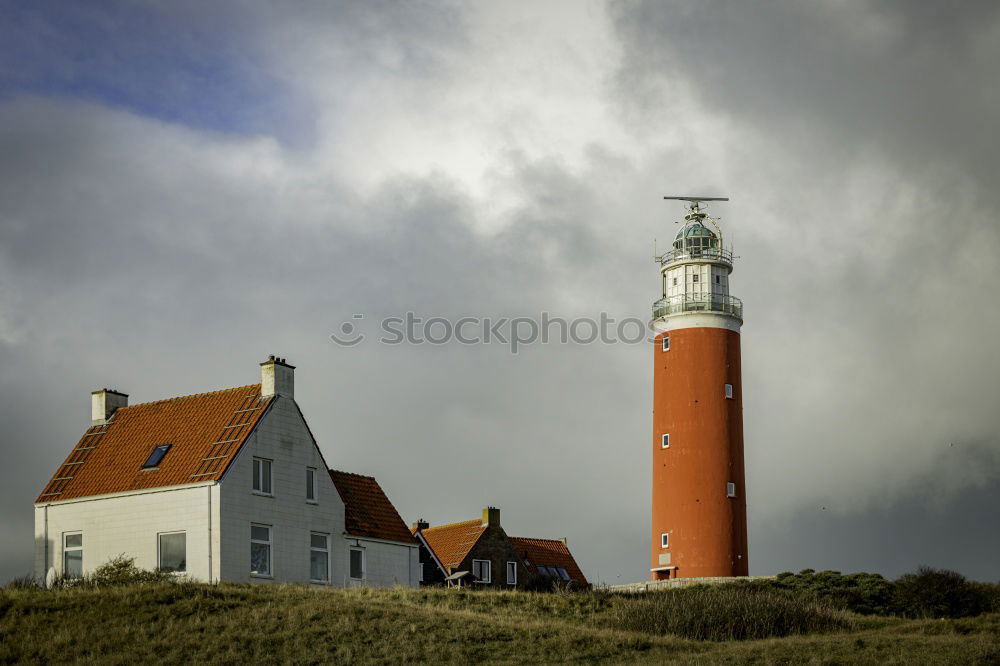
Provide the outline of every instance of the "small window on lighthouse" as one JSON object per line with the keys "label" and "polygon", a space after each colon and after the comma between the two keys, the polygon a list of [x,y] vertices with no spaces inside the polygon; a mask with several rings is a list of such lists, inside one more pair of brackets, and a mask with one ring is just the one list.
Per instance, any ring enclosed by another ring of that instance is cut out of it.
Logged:
{"label": "small window on lighthouse", "polygon": [[733,385],[728,383],[725,386],[725,399],[733,399]]}
{"label": "small window on lighthouse", "polygon": [[720,276],[716,274],[715,279],[716,284],[720,284]]}
{"label": "small window on lighthouse", "polygon": [[666,352],[670,350],[670,341],[669,336],[665,336],[661,339],[662,341],[662,351]]}
{"label": "small window on lighthouse", "polygon": [[665,448],[669,448],[669,434],[665,432],[662,436],[662,448],[667,449]]}
{"label": "small window on lighthouse", "polygon": [[699,277],[701,277],[697,274],[694,274],[692,277],[692,281],[696,283],[699,282]]}
{"label": "small window on lighthouse", "polygon": [[668,533],[664,533],[662,534],[661,535],[661,548],[668,548],[669,546],[669,535]]}
{"label": "small window on lighthouse", "polygon": [[736,487],[734,482],[728,482],[726,486],[727,493],[727,497],[732,498],[736,498]]}

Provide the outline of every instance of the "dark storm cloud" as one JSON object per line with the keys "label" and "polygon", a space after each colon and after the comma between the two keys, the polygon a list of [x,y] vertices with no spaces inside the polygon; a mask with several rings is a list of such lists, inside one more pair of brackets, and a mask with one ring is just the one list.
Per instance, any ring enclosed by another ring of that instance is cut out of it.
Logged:
{"label": "dark storm cloud", "polygon": [[835,165],[865,147],[891,152],[892,158],[917,170],[929,165],[950,164],[984,183],[989,180],[1000,140],[992,129],[1000,107],[993,73],[1000,51],[997,35],[1000,8],[994,2],[964,2],[960,10],[935,2],[828,3],[820,5],[767,1],[747,3],[710,2],[690,3],[633,2],[612,4],[626,54],[623,70],[628,82],[667,73],[679,75],[693,84],[707,108],[733,114],[756,130],[767,129],[780,152],[791,144],[820,145],[824,151],[807,155],[809,168]]}
{"label": "dark storm cloud", "polygon": [[[923,565],[956,570],[974,579],[995,581],[999,579],[994,559],[983,555],[1000,549],[1000,494],[1000,456],[995,449],[973,445],[968,447],[947,447],[936,460],[934,472],[918,476],[898,495],[878,499],[861,511],[842,511],[834,504],[802,507],[782,519],[758,524],[751,534],[755,570],[762,574],[775,574],[782,570],[831,569],[844,572],[877,571],[889,577],[895,577]],[[942,477],[954,477],[955,485],[942,481]]]}

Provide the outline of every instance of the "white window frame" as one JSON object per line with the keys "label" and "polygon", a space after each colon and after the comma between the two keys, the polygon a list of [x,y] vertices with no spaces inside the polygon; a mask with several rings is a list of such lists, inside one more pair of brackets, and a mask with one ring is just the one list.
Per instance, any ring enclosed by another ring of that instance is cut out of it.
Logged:
{"label": "white window frame", "polygon": [[661,449],[665,449],[669,448],[670,444],[670,437],[669,433],[664,433],[661,437]]}
{"label": "white window frame", "polygon": [[669,549],[669,533],[661,533],[661,549]]}
{"label": "white window frame", "polygon": [[512,585],[517,585],[517,561],[506,561],[507,577],[507,584]]}
{"label": "white window frame", "polygon": [[186,531],[180,530],[174,530],[176,531],[161,532],[157,534],[157,566],[159,570],[162,570],[162,549],[161,540],[163,536],[181,534],[185,535],[185,570],[175,570],[170,572],[171,574],[182,575],[186,573],[186,556],[187,550],[186,535]]}
{"label": "white window frame", "polygon": [[727,382],[724,386],[724,394],[726,399],[733,399],[734,394],[733,385]]}
{"label": "white window frame", "polygon": [[661,339],[661,351],[665,352],[670,351],[670,338],[668,335],[664,335]]}
{"label": "white window frame", "polygon": [[[366,556],[365,549],[361,547],[357,547],[351,546],[348,551],[348,575],[350,580],[359,581],[365,581],[367,572],[366,569]],[[361,554],[361,578],[356,578],[351,575],[351,553],[358,552]]]}
{"label": "white window frame", "polygon": [[317,504],[316,481],[316,468],[307,467],[306,474],[306,500],[308,503]]}
{"label": "white window frame", "polygon": [[[253,457],[252,461],[252,489],[254,494],[266,496],[274,496],[273,477],[273,460],[259,457]],[[265,476],[263,473],[266,465],[267,473],[266,477],[268,490],[264,490],[264,485]]]}
{"label": "white window frame", "polygon": [[736,498],[736,484],[733,482],[727,482],[726,487],[726,493],[728,498]]}
{"label": "white window frame", "polygon": [[486,578],[476,578],[475,581],[480,583],[489,584],[492,582],[492,564],[491,560],[473,559],[472,563],[473,565],[473,576],[476,577],[475,571],[477,563],[485,565]]}
{"label": "white window frame", "polygon": [[[318,584],[329,584],[331,581],[331,558],[330,535],[326,533],[314,532],[310,532],[310,544],[309,542],[310,558],[309,568],[310,582]],[[318,579],[312,578],[312,552],[326,553],[326,570],[324,579]],[[313,545],[312,541],[313,537],[323,537],[325,544],[325,548],[319,548]]]}
{"label": "white window frame", "polygon": [[[273,551],[274,553],[273,542],[273,526],[271,525],[256,523],[251,523],[250,542],[252,551],[252,544],[262,544],[267,546],[268,552],[268,571],[264,573],[252,571],[252,556],[250,566],[250,576],[262,578],[273,578],[274,566]],[[254,539],[252,527],[266,528],[268,531],[268,538],[266,541],[258,539]]]}
{"label": "white window frame", "polygon": [[[66,561],[66,556],[68,552],[80,552],[80,575],[82,576],[84,569],[83,564],[84,550],[83,531],[71,531],[63,533],[62,540],[63,551],[62,558],[62,573],[64,577],[68,577]],[[70,547],[66,545],[67,537],[80,535],[80,546],[76,546]]]}

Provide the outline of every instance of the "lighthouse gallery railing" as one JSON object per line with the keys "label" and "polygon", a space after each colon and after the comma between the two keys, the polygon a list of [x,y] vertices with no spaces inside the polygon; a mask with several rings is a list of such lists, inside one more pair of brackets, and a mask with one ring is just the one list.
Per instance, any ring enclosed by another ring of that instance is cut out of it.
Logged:
{"label": "lighthouse gallery railing", "polygon": [[653,306],[653,319],[685,312],[718,312],[732,315],[742,321],[743,305],[740,299],[732,296],[706,293],[691,295],[686,294],[669,297],[656,301]]}

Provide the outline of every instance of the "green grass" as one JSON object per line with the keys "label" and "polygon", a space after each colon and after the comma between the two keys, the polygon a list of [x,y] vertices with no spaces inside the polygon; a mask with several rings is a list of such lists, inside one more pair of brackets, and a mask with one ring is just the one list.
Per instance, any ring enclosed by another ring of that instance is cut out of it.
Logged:
{"label": "green grass", "polygon": [[134,663],[150,661],[185,662],[369,663],[392,662],[472,663],[663,662],[702,664],[729,663],[769,663],[987,664],[1000,662],[1000,614],[955,620],[908,620],[843,614],[846,624],[824,627],[826,633],[757,640],[715,642],[692,640],[662,633],[661,627],[640,625],[640,630],[623,628],[621,619],[661,593],[627,596],[596,592],[552,594],[515,592],[384,589],[316,590],[298,586],[205,585],[184,583],[135,585],[103,588],[81,587],[49,590],[8,587],[0,591],[0,662],[53,662]]}

